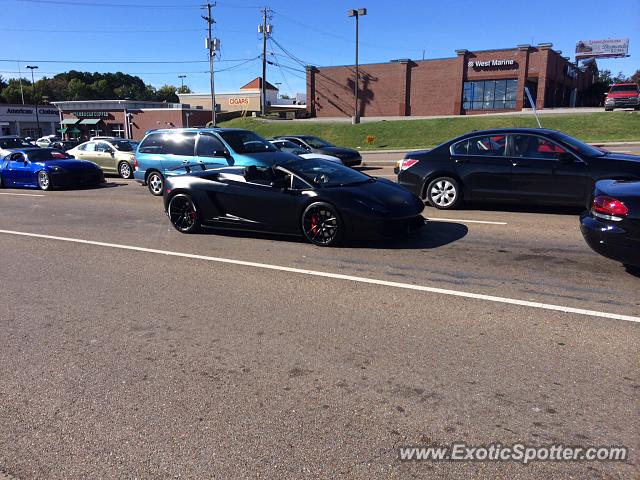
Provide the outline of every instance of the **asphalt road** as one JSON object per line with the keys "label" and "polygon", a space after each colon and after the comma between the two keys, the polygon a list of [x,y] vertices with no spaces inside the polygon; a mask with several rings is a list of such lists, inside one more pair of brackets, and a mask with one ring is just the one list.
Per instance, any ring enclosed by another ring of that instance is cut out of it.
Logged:
{"label": "asphalt road", "polygon": [[[0,190],[0,261],[3,267],[0,366],[0,471],[20,479],[141,478],[513,478],[639,478],[639,323],[615,316],[640,317],[639,279],[622,267],[591,252],[580,237],[576,210],[506,208],[470,209],[445,213],[426,208],[429,226],[407,241],[351,244],[326,250],[300,241],[263,235],[216,234],[182,235],[171,229],[160,202],[136,184],[111,177],[108,186],[94,190],[40,192],[23,190]],[[397,447],[406,445],[449,444],[460,441],[473,445],[506,444],[624,445],[632,449],[626,462],[542,462],[526,465],[510,462],[399,462]],[[552,308],[588,309],[588,313],[566,313]],[[269,266],[300,268],[294,273]],[[470,293],[486,295],[492,299],[463,296]],[[26,236],[24,232],[67,239]]]}

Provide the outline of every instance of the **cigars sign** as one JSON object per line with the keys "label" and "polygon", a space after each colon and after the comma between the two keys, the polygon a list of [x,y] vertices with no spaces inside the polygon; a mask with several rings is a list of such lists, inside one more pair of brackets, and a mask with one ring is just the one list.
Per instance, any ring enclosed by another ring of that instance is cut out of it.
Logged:
{"label": "cigars sign", "polygon": [[229,101],[229,105],[236,106],[248,106],[249,104],[249,98],[247,97],[230,97],[228,101]]}
{"label": "cigars sign", "polygon": [[468,61],[468,67],[479,70],[500,69],[517,69],[518,65],[516,61],[512,59],[493,59],[489,60],[472,60]]}

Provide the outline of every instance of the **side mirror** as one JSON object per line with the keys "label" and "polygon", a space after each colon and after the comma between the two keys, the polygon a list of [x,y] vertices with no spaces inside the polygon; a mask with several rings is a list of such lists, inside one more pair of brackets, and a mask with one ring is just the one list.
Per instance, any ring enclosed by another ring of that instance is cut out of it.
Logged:
{"label": "side mirror", "polygon": [[289,187],[290,183],[290,179],[287,177],[279,177],[281,178],[274,179],[270,184],[271,187],[275,188],[286,189]]}
{"label": "side mirror", "polygon": [[567,152],[560,152],[555,154],[555,158],[562,163],[569,164],[574,162],[574,158],[573,155],[572,155]]}

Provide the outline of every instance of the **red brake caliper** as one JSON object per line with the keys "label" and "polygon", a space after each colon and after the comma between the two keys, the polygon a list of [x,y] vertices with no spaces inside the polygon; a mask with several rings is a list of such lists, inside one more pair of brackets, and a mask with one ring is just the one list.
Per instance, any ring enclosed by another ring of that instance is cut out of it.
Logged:
{"label": "red brake caliper", "polygon": [[317,215],[312,215],[311,218],[311,232],[315,235],[317,234],[318,226],[318,219]]}

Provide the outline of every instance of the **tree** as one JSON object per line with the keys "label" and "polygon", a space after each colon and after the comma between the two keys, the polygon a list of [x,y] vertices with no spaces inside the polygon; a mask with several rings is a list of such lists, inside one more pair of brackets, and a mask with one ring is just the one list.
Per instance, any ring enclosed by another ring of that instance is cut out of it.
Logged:
{"label": "tree", "polygon": [[166,84],[157,89],[155,97],[157,101],[161,101],[169,103],[178,103],[179,99],[176,93],[177,89],[175,86]]}
{"label": "tree", "polygon": [[25,78],[21,79],[10,79],[0,95],[4,101],[4,102],[18,104],[22,103],[23,94],[25,103],[33,104],[33,88],[30,81]]}
{"label": "tree", "polygon": [[640,84],[640,69],[638,69],[631,77],[631,81],[637,83],[639,86]]}

